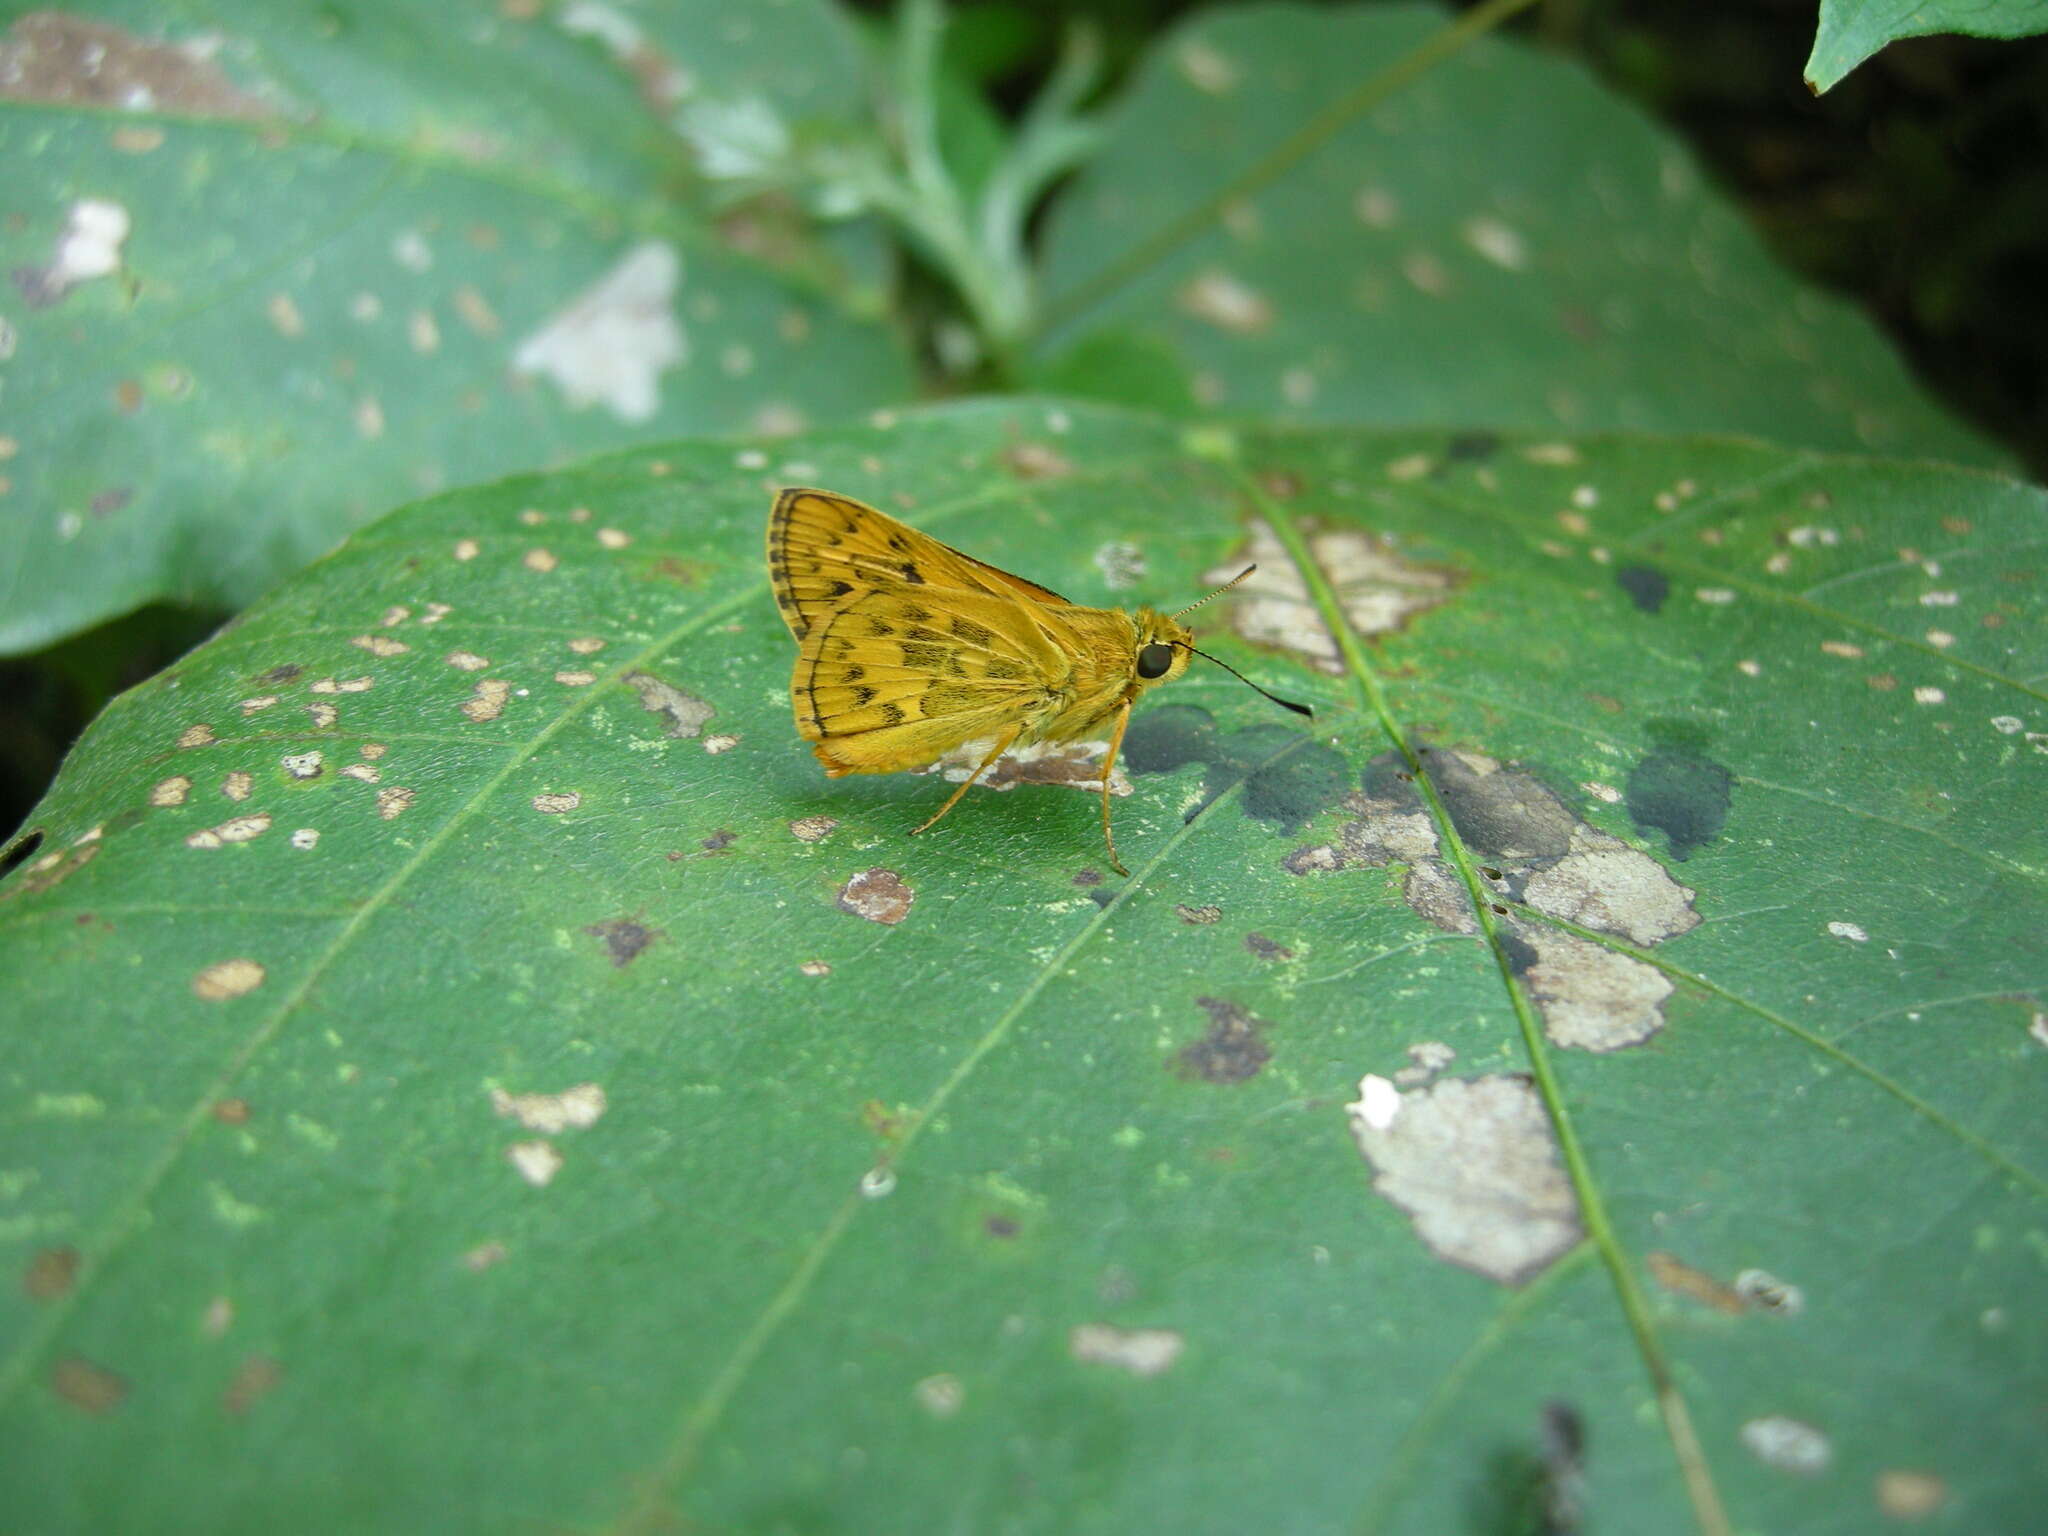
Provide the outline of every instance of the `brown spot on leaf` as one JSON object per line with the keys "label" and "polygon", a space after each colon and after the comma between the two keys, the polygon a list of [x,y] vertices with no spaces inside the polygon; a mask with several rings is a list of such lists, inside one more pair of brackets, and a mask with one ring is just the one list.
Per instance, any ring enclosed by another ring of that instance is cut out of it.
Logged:
{"label": "brown spot on leaf", "polygon": [[262,1354],[251,1354],[238,1366],[222,1394],[222,1410],[231,1416],[240,1416],[247,1413],[280,1384],[283,1378],[283,1367],[275,1360]]}
{"label": "brown spot on leaf", "polygon": [[65,1246],[44,1249],[36,1253],[23,1274],[23,1290],[29,1298],[36,1301],[47,1301],[67,1295],[74,1286],[82,1262],[80,1254],[75,1248]]}
{"label": "brown spot on leaf", "polygon": [[1196,1002],[1210,1017],[1210,1028],[1203,1037],[1184,1046],[1175,1056],[1175,1072],[1184,1078],[1218,1084],[1233,1084],[1251,1079],[1262,1069],[1272,1054],[1261,1036],[1268,1023],[1234,1003],[1213,997],[1197,997]]}
{"label": "brown spot on leaf", "polygon": [[590,925],[584,931],[602,942],[614,967],[623,968],[637,958],[650,944],[666,936],[662,930],[649,927],[629,918],[622,917]]}
{"label": "brown spot on leaf", "polygon": [[[40,894],[57,886],[97,857],[101,846],[97,841],[68,850],[48,853],[28,865],[20,877],[0,893],[0,900]],[[40,833],[31,833],[10,852],[23,857],[40,842]]]}
{"label": "brown spot on leaf", "polygon": [[999,451],[996,456],[999,462],[1018,479],[1029,481],[1060,478],[1073,473],[1072,462],[1050,445],[1027,441],[1017,441]]}
{"label": "brown spot on leaf", "polygon": [[234,1126],[247,1124],[251,1113],[249,1104],[245,1099],[234,1097],[216,1101],[211,1108],[212,1117],[219,1123]]}
{"label": "brown spot on leaf", "polygon": [[1284,961],[1293,958],[1294,951],[1257,932],[1250,932],[1244,936],[1244,945],[1248,952],[1259,959],[1270,962]]}
{"label": "brown spot on leaf", "polygon": [[1238,335],[1255,335],[1270,329],[1274,318],[1274,307],[1267,297],[1227,272],[1211,268],[1180,287],[1176,295],[1177,303],[1183,311],[1220,329]]}
{"label": "brown spot on leaf", "polygon": [[245,995],[261,984],[265,978],[265,968],[255,960],[247,958],[234,958],[208,966],[197,973],[191,983],[191,989],[196,996],[206,1001],[225,1001]]}
{"label": "brown spot on leaf", "polygon": [[1898,1468],[1880,1471],[1876,1479],[1876,1500],[1882,1513],[1895,1520],[1917,1521],[1934,1514],[1946,1502],[1948,1489],[1944,1479],[1931,1472]]}
{"label": "brown spot on leaf", "polygon": [[1727,1314],[1739,1314],[1748,1310],[1748,1303],[1740,1293],[1711,1275],[1686,1264],[1675,1255],[1658,1249],[1645,1255],[1645,1262],[1655,1282],[1665,1289]]}
{"label": "brown spot on leaf", "polygon": [[123,110],[167,111],[187,116],[248,119],[271,115],[270,106],[236,89],[226,75],[206,58],[178,46],[144,40],[123,29],[57,10],[37,10],[17,17],[0,46],[0,99],[67,104]]}
{"label": "brown spot on leaf", "polygon": [[721,828],[701,841],[700,847],[708,853],[723,853],[737,840],[738,834],[730,829]]}
{"label": "brown spot on leaf", "polygon": [[67,1356],[53,1363],[50,1380],[52,1389],[60,1399],[80,1411],[97,1416],[103,1416],[117,1409],[128,1394],[130,1384],[118,1374],[80,1356]]}
{"label": "brown spot on leaf", "polygon": [[1191,906],[1176,904],[1175,913],[1183,923],[1200,926],[1213,924],[1219,920],[1222,914],[1221,908],[1213,905]]}
{"label": "brown spot on leaf", "polygon": [[909,914],[915,894],[893,870],[877,867],[856,874],[848,879],[838,893],[837,902],[840,909],[874,922],[886,925],[898,924]]}

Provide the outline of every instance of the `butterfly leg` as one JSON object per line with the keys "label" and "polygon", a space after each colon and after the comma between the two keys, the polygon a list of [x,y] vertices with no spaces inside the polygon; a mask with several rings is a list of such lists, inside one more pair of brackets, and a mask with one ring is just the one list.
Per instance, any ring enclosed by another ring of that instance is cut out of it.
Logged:
{"label": "butterfly leg", "polygon": [[1130,714],[1130,706],[1127,702],[1119,717],[1103,763],[1101,788],[1102,804],[1102,821],[1109,862],[1118,875],[1128,877],[1129,872],[1118,858],[1111,829],[1111,785],[1113,772]]}
{"label": "butterfly leg", "polygon": [[1019,725],[1002,738],[966,781],[962,782],[935,814],[911,831],[913,835],[923,832],[943,818],[972,786],[1015,742],[1023,727]]}

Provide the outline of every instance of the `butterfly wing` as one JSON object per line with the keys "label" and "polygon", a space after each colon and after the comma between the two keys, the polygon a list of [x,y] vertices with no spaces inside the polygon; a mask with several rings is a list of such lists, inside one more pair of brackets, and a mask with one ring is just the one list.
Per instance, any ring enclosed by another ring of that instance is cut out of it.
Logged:
{"label": "butterfly wing", "polygon": [[950,588],[1011,599],[1063,605],[1068,601],[1050,590],[981,562],[855,499],[813,488],[791,487],[779,492],[771,514],[766,545],[775,599],[792,633],[800,640],[824,617],[859,589],[885,584]]}
{"label": "butterfly wing", "polygon": [[1049,718],[1059,710],[1070,667],[1039,616],[1009,597],[888,581],[844,598],[805,630],[792,680],[792,702],[798,728],[831,774],[896,771],[924,766],[962,745]]}

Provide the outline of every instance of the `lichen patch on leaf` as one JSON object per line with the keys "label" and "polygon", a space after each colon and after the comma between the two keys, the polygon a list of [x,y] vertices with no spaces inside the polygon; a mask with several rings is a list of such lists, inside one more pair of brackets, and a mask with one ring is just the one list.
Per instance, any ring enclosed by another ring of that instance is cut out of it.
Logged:
{"label": "lichen patch on leaf", "polygon": [[627,423],[648,420],[660,406],[660,375],[687,360],[686,338],[674,311],[674,298],[682,276],[682,260],[673,245],[651,240],[634,247],[612,269],[517,346],[513,360],[515,374],[549,377],[573,411],[600,404]]}
{"label": "lichen patch on leaf", "polygon": [[1396,1071],[1392,1080],[1396,1086],[1406,1088],[1424,1084],[1447,1069],[1457,1056],[1456,1049],[1440,1041],[1426,1041],[1410,1045],[1407,1052],[1411,1065]]}
{"label": "lichen patch on leaf", "polygon": [[694,738],[700,734],[704,725],[717,714],[715,707],[683,690],[645,671],[636,670],[625,674],[620,680],[635,691],[643,708],[651,712],[665,717],[665,734],[673,738]]}
{"label": "lichen patch on leaf", "polygon": [[837,902],[840,909],[879,924],[894,925],[902,922],[908,915],[915,898],[915,892],[893,870],[877,867],[853,874],[838,891]]}
{"label": "lichen patch on leaf", "polygon": [[[1327,529],[1309,534],[1311,554],[1334,590],[1351,626],[1362,638],[1397,631],[1413,617],[1450,600],[1458,581],[1455,572],[1408,559],[1387,540],[1357,529]],[[1335,640],[1324,623],[1304,579],[1268,524],[1256,520],[1241,555],[1204,573],[1203,581],[1221,585],[1253,562],[1259,569],[1235,590],[1231,613],[1233,626],[1246,640],[1295,652],[1332,676],[1344,671]]]}
{"label": "lichen patch on leaf", "polygon": [[1471,1079],[1447,1079],[1401,1095],[1398,1113],[1367,1114],[1375,1101],[1362,1082],[1360,1100],[1346,1108],[1351,1130],[1362,1156],[1375,1169],[1374,1189],[1409,1215],[1420,1239],[1441,1258],[1507,1285],[1524,1284],[1584,1236],[1575,1196],[1558,1158],[1550,1124],[1533,1086],[1520,1076],[1497,1075]]}

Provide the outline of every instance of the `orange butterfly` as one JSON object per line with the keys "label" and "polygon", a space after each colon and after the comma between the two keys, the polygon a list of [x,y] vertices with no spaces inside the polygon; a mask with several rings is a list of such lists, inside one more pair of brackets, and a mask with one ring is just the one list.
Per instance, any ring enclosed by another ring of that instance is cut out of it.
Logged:
{"label": "orange butterfly", "polygon": [[[1102,771],[1102,821],[1111,866],[1128,875],[1116,853],[1110,823],[1110,779],[1132,706],[1151,686],[1180,677],[1196,649],[1177,615],[1088,607],[961,553],[856,499],[797,486],[778,493],[767,529],[768,566],[775,599],[800,648],[790,687],[797,727],[831,777],[922,768],[966,746],[981,754],[978,767],[915,833],[936,824],[1002,755],[1018,744],[1076,740],[1107,729],[1109,738]],[[1276,698],[1283,706],[1309,716],[1309,707]]]}

